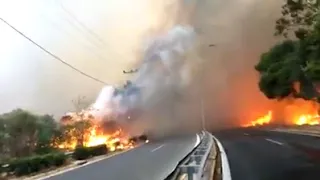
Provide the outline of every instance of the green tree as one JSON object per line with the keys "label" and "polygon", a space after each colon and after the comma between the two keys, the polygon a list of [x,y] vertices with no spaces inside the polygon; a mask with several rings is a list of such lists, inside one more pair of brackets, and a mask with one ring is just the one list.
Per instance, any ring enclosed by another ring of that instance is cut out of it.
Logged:
{"label": "green tree", "polygon": [[275,34],[278,35],[282,35],[287,38],[292,32],[298,39],[302,39],[306,37],[312,30],[314,26],[319,18],[319,9],[320,1],[318,0],[284,0],[285,3],[282,7],[282,15],[276,22],[276,30]]}
{"label": "green tree", "polygon": [[53,116],[49,115],[38,116],[38,130],[37,137],[36,150],[35,150],[37,154],[43,154],[48,153],[53,150],[52,144],[54,139],[56,138],[56,136],[60,129],[59,129],[58,125],[54,119]]}
{"label": "green tree", "polygon": [[3,115],[3,116],[5,120],[6,127],[9,138],[10,143],[6,144],[9,146],[10,151],[10,155],[14,157],[18,157],[28,155],[32,153],[35,149],[36,145],[38,126],[37,122],[38,118],[37,116],[32,114],[29,112],[19,109],[15,110],[11,112]]}
{"label": "green tree", "polygon": [[56,135],[59,130],[57,124],[52,116],[48,115],[39,116],[31,113],[27,111],[21,109],[17,109],[7,113],[0,116],[0,144],[1,152],[4,156],[8,155],[11,157],[16,157],[27,156],[36,153],[46,153],[53,150],[51,144]]}
{"label": "green tree", "polygon": [[[286,40],[274,46],[267,52],[262,55],[259,62],[255,67],[255,68],[260,74],[259,88],[268,98],[275,99],[279,99],[291,96],[299,98],[319,100],[319,95],[317,88],[320,78],[320,21],[318,18],[313,18],[311,23],[302,22],[309,16],[304,13],[312,10],[313,17],[317,17],[318,11],[316,8],[319,6],[318,1],[314,4],[310,4],[310,2],[304,1],[297,1],[295,2],[288,0],[286,5],[283,8],[287,10],[282,18],[286,17],[285,15],[290,14],[290,23],[282,24],[285,30],[283,31],[276,30],[278,34],[284,34],[289,31],[295,32],[298,39],[294,40]],[[301,37],[293,27],[303,28],[305,33]],[[298,21],[299,17],[304,20]],[[279,19],[277,22],[277,27],[279,24]]]}
{"label": "green tree", "polygon": [[8,135],[6,130],[6,126],[5,121],[1,116],[0,119],[0,163],[2,159],[6,157],[7,153],[6,150],[8,149],[6,148],[8,141],[7,142]]}

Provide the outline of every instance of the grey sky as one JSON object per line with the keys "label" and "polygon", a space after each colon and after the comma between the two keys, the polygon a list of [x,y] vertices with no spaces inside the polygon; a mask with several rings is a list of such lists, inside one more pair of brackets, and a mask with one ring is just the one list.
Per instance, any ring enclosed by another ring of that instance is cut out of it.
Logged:
{"label": "grey sky", "polygon": [[[0,16],[39,44],[79,69],[95,77],[112,84],[118,83],[127,78],[122,74],[122,70],[128,68],[137,61],[142,38],[162,20],[165,6],[171,0],[157,0],[153,1],[147,0],[57,0],[0,0]],[[72,109],[71,100],[79,95],[83,95],[94,98],[103,86],[72,70],[39,49],[3,23],[0,23],[0,113],[9,111],[18,107],[41,113],[50,113],[56,115],[60,115],[65,112]],[[75,16],[82,24],[77,23]],[[83,23],[91,32],[84,28]]]}

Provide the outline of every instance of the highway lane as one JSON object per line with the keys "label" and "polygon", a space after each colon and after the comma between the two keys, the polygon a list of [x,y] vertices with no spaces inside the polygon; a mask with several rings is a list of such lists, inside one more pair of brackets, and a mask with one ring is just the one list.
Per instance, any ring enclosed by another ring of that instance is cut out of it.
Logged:
{"label": "highway lane", "polygon": [[213,134],[219,139],[226,151],[231,171],[232,180],[320,180],[320,139],[315,137],[275,132],[263,131],[251,129],[239,129],[220,132]]}
{"label": "highway lane", "polygon": [[92,164],[48,178],[46,180],[118,180],[163,180],[173,169],[182,158],[189,153],[196,143],[197,139],[196,135],[187,135],[187,136],[168,139],[162,141],[152,142],[141,146],[137,148],[116,156]]}

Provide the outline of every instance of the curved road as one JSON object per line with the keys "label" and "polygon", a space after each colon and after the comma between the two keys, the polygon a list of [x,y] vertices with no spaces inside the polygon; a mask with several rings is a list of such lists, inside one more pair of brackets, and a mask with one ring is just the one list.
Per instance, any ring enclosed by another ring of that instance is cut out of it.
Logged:
{"label": "curved road", "polygon": [[251,129],[239,129],[237,130],[232,130],[219,132],[214,134],[220,141],[224,147],[227,155],[231,171],[232,180],[320,180],[320,138],[310,136],[276,132],[266,131]]}
{"label": "curved road", "polygon": [[162,180],[171,173],[171,172],[180,160],[190,152],[197,142],[199,140],[196,135],[190,135],[183,137],[178,137],[152,143],[149,143],[129,151],[89,165],[54,176],[46,179],[47,180],[117,180]]}

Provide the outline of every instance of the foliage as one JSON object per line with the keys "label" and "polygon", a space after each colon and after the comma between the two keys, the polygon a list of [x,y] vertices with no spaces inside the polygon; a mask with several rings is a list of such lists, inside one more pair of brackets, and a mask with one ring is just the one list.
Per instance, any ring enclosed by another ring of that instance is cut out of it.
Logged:
{"label": "foliage", "polygon": [[11,160],[9,163],[9,166],[7,171],[12,172],[14,172],[15,175],[20,176],[31,174],[50,167],[57,167],[61,166],[66,163],[67,157],[64,153],[53,153],[51,154],[43,155],[39,155],[21,158]]}
{"label": "foliage", "polygon": [[100,145],[90,147],[78,146],[77,146],[73,154],[73,158],[77,160],[83,160],[88,158],[92,156],[96,156],[106,154],[108,151],[107,146],[104,144]]}
{"label": "foliage", "polygon": [[55,139],[56,135],[59,134],[60,130],[57,125],[57,124],[52,116],[49,115],[39,116],[39,128],[40,126],[38,133],[37,145],[36,148],[35,153],[40,154],[46,154],[52,151],[53,149],[52,144],[52,140]]}
{"label": "foliage", "polygon": [[44,154],[50,152],[54,150],[51,145],[52,141],[59,130],[58,126],[53,117],[49,115],[40,116],[36,115],[21,109],[17,109],[7,113],[0,116],[0,160],[12,157],[20,157],[29,156],[33,154]]}
{"label": "foliage", "polygon": [[[274,99],[280,99],[289,96],[311,100],[320,100],[317,88],[320,78],[320,20],[318,17],[319,0],[314,4],[310,4],[312,1],[303,1],[299,0],[295,2],[291,0],[287,0],[287,2],[283,7],[283,17],[275,23],[277,24],[276,33],[284,35],[290,31],[294,32],[297,38],[296,40],[286,40],[274,46],[267,52],[262,55],[259,62],[254,68],[260,73],[259,89],[269,98]],[[307,15],[312,13],[312,20],[308,19],[310,15]],[[299,34],[298,30],[304,31],[304,34]],[[283,26],[279,30],[279,25]],[[282,24],[279,24],[280,20]]]}
{"label": "foliage", "polygon": [[285,4],[282,7],[282,15],[276,22],[276,30],[275,34],[278,35],[282,35],[286,37],[291,33],[292,33],[299,39],[303,39],[310,34],[316,23],[319,18],[319,9],[320,1],[318,0],[285,0]]}
{"label": "foliage", "polygon": [[82,160],[86,159],[90,157],[89,150],[87,147],[81,146],[77,146],[74,151],[73,156],[74,159],[78,160]]}

